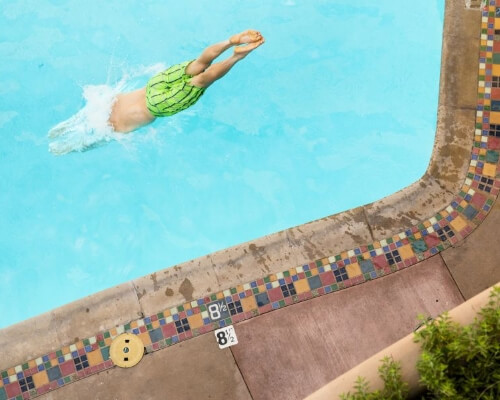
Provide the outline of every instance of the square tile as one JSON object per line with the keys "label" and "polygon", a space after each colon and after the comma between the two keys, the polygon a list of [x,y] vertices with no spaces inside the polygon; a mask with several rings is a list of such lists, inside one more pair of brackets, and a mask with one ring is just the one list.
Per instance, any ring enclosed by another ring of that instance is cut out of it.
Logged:
{"label": "square tile", "polygon": [[150,339],[152,343],[158,342],[164,338],[162,332],[161,328],[157,328],[150,331],[149,330]]}
{"label": "square tile", "polygon": [[382,269],[388,266],[388,264],[387,260],[383,254],[379,255],[378,255],[372,258],[372,262],[376,269]]}
{"label": "square tile", "polygon": [[37,373],[32,376],[36,387],[40,387],[45,385],[49,383],[49,379],[47,373],[47,371],[42,371],[38,373]]}
{"label": "square tile", "polygon": [[363,274],[373,272],[374,270],[374,266],[372,261],[370,260],[361,260],[359,264],[362,272]]}
{"label": "square tile", "polygon": [[332,271],[328,271],[319,275],[322,283],[322,286],[328,286],[335,283],[336,281],[334,275]]}
{"label": "square tile", "polygon": [[271,302],[275,302],[283,299],[283,293],[280,287],[276,288],[275,288],[268,291],[268,295]]}
{"label": "square tile", "polygon": [[427,250],[427,246],[424,240],[420,239],[418,240],[416,240],[411,243],[411,247],[412,247],[414,252],[417,253],[421,253]]}
{"label": "square tile", "polygon": [[362,275],[362,273],[360,267],[358,263],[354,263],[346,266],[346,270],[348,274],[349,278],[358,277],[356,276]]}
{"label": "square tile", "polygon": [[177,335],[177,331],[174,323],[170,323],[165,325],[161,327],[163,334],[164,338],[168,338]]}
{"label": "square tile", "polygon": [[486,197],[483,195],[479,193],[475,193],[472,197],[470,203],[479,209],[483,206],[486,201]]}
{"label": "square tile", "polygon": [[441,244],[441,240],[438,236],[437,234],[429,234],[424,237],[424,240],[428,248],[431,248]]}
{"label": "square tile", "polygon": [[487,162],[496,164],[498,162],[499,158],[499,152],[491,150],[488,150],[486,154],[486,156],[485,161]]}
{"label": "square tile", "polygon": [[467,224],[463,218],[459,216],[458,216],[450,222],[451,227],[457,232],[459,232],[463,230],[467,225]]}
{"label": "square tile", "polygon": [[76,372],[75,366],[73,361],[68,361],[66,362],[61,364],[60,367],[62,376],[68,376]]}
{"label": "square tile", "polygon": [[246,297],[240,300],[244,311],[246,312],[257,309],[257,305],[254,296],[248,296],[250,297]]}
{"label": "square tile", "polygon": [[203,326],[203,321],[202,314],[200,313],[198,313],[188,317],[189,325],[190,325],[192,329],[196,329],[202,326]]}
{"label": "square tile", "polygon": [[5,386],[5,390],[8,398],[13,398],[21,394],[22,393],[21,388],[18,382],[14,382],[16,383],[12,383]]}
{"label": "square tile", "polygon": [[485,163],[483,167],[483,175],[491,177],[495,177],[496,175],[496,165],[494,164],[489,163]]}
{"label": "square tile", "polygon": [[322,285],[321,280],[319,275],[315,275],[307,279],[308,281],[309,286],[311,289],[312,290],[320,288]]}
{"label": "square tile", "polygon": [[144,346],[148,346],[152,344],[150,336],[148,332],[149,331],[144,331],[146,332],[142,332],[137,335],[142,341],[144,345]]}
{"label": "square tile", "polygon": [[98,350],[94,351],[87,353],[87,358],[90,366],[94,366],[99,364],[103,362],[102,355],[103,354],[99,351],[101,350]]}
{"label": "square tile", "polygon": [[402,247],[398,248],[399,254],[401,255],[402,259],[408,259],[414,256],[415,254],[413,250],[411,245],[407,244],[409,245],[400,246]]}
{"label": "square tile", "polygon": [[471,220],[478,214],[478,210],[477,210],[473,207],[470,205],[469,205],[464,209],[463,214],[470,220]]}
{"label": "square tile", "polygon": [[62,376],[61,371],[59,366],[55,366],[47,370],[47,373],[49,381],[51,381],[51,382],[61,378]]}
{"label": "square tile", "polygon": [[294,286],[297,294],[301,294],[310,291],[310,289],[307,280],[303,279],[301,279],[294,282]]}
{"label": "square tile", "polygon": [[262,307],[270,303],[270,301],[267,293],[263,292],[265,293],[260,293],[255,296],[258,307]]}
{"label": "square tile", "polygon": [[207,305],[207,309],[210,315],[210,318],[214,321],[227,318],[230,317],[230,313],[225,300],[224,299],[220,299],[215,301],[208,304]]}

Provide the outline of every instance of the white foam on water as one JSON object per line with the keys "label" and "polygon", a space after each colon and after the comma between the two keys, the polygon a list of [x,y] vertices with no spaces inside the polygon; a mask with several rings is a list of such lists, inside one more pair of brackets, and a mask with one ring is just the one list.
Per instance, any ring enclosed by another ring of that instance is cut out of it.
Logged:
{"label": "white foam on water", "polygon": [[85,85],[82,89],[82,96],[85,102],[84,106],[75,114],[66,120],[59,123],[49,130],[48,136],[51,141],[49,145],[49,151],[56,155],[61,155],[73,152],[83,152],[102,145],[112,140],[124,141],[128,135],[121,133],[115,133],[108,120],[116,97],[119,93],[137,89],[137,78],[153,75],[165,69],[165,65],[160,63],[149,66],[141,66],[122,73],[121,79],[115,84]]}

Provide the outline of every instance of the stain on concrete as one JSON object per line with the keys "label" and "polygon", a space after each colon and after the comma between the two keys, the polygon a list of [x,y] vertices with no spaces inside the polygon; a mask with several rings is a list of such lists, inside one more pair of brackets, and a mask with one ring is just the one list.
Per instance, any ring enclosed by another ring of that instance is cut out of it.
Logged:
{"label": "stain on concrete", "polygon": [[86,308],[86,313],[89,313],[90,311],[90,309],[88,308]]}
{"label": "stain on concrete", "polygon": [[[402,223],[403,226],[411,226],[415,224],[420,220],[420,216],[418,216],[416,212],[412,210],[410,210],[403,213],[404,212],[400,212],[396,215]],[[423,205],[432,203],[432,199],[430,197]]]}
{"label": "stain on concrete", "polygon": [[160,286],[157,281],[157,275],[158,274],[154,273],[150,275],[150,278],[153,282],[153,288],[154,292],[157,292],[160,288]]}
{"label": "stain on concrete", "polygon": [[369,217],[371,218],[370,225],[378,229],[382,229],[387,230],[393,228],[395,224],[396,220],[395,218],[382,216],[379,213],[375,213]]}
{"label": "stain on concrete", "polygon": [[306,259],[311,260],[318,258],[314,256],[314,250],[311,246],[307,245],[311,242],[307,243],[304,243],[302,248],[305,253],[305,255]]}
{"label": "stain on concrete", "polygon": [[165,295],[168,296],[172,296],[174,295],[174,291],[170,288],[167,288],[165,291]]}
{"label": "stain on concrete", "polygon": [[194,288],[192,284],[189,279],[185,278],[180,287],[179,288],[179,293],[181,293],[187,301],[191,301],[193,300],[193,296]]}
{"label": "stain on concrete", "polygon": [[233,259],[229,259],[227,263],[229,264],[227,265],[231,267],[232,268],[236,268],[234,269],[240,270],[242,268],[242,264],[239,263],[234,261]]}
{"label": "stain on concrete", "polygon": [[365,242],[365,240],[359,235],[354,234],[348,231],[345,231],[345,234],[351,237],[354,242],[358,244],[361,244]]}
{"label": "stain on concrete", "polygon": [[250,251],[256,262],[261,266],[262,266],[265,271],[269,272],[271,271],[268,265],[267,265],[265,257],[266,253],[265,246],[259,246],[259,248],[256,244],[252,243],[251,243],[248,248]]}
{"label": "stain on concrete", "polygon": [[259,250],[260,249],[262,249],[262,247],[259,248],[253,243],[249,245],[249,249],[252,253]]}
{"label": "stain on concrete", "polygon": [[364,213],[364,207],[359,207],[349,211],[349,215],[345,215],[345,220],[350,220],[356,223],[362,223],[366,224],[366,221]]}
{"label": "stain on concrete", "polygon": [[142,300],[140,299],[146,295],[146,291],[147,290],[143,289],[142,293],[138,291],[137,290],[137,294],[138,300]]}
{"label": "stain on concrete", "polygon": [[[433,152],[427,173],[435,179],[439,181],[443,181],[443,185],[454,192],[457,188],[453,186],[463,181],[463,175],[466,171],[470,158],[470,142],[474,134],[474,127],[470,122],[474,117],[474,110],[463,109],[458,111],[453,107],[447,107],[440,105],[438,109],[438,115],[437,132]],[[471,93],[476,93],[476,83],[471,81]]]}

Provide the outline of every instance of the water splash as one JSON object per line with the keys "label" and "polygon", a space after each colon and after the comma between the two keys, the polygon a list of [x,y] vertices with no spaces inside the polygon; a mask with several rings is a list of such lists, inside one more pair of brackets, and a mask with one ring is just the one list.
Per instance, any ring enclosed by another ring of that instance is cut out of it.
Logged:
{"label": "water splash", "polygon": [[51,141],[49,145],[49,151],[56,155],[61,155],[73,152],[83,152],[103,145],[112,140],[123,141],[126,135],[114,132],[108,121],[117,94],[136,89],[140,82],[140,78],[153,75],[165,69],[165,64],[159,63],[149,66],[141,66],[122,73],[122,77],[116,84],[86,85],[82,87],[82,96],[85,102],[84,106],[75,114],[68,119],[57,124],[49,130],[48,136]]}

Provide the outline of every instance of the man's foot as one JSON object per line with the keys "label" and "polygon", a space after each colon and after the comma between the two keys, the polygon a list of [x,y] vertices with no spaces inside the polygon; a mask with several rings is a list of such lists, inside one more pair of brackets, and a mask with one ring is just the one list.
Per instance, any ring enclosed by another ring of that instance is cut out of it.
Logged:
{"label": "man's foot", "polygon": [[244,44],[259,41],[262,37],[259,31],[253,30],[248,30],[234,35],[229,39],[231,44],[235,45],[240,44]]}
{"label": "man's foot", "polygon": [[244,57],[250,53],[252,51],[261,45],[265,42],[264,38],[261,38],[261,39],[255,42],[242,46],[238,46],[234,48],[234,54],[237,55]]}

